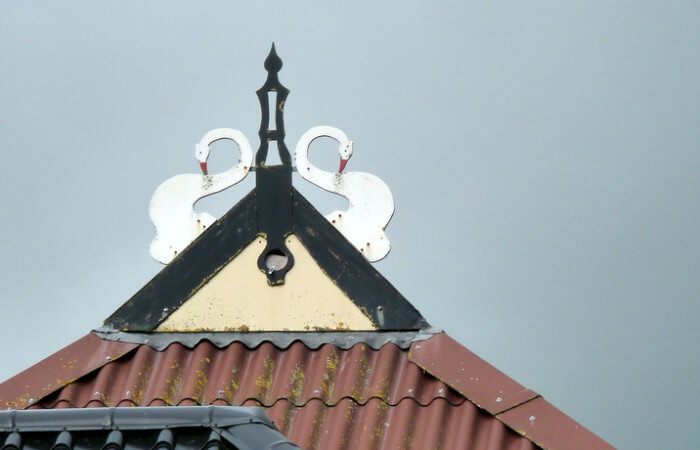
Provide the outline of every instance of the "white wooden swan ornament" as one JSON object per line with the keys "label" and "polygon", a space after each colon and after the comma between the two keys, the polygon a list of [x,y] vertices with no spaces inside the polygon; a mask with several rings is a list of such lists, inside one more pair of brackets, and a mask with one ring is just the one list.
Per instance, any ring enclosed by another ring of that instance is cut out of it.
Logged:
{"label": "white wooden swan ornament", "polygon": [[[149,207],[149,215],[156,229],[156,235],[149,248],[152,258],[166,265],[217,219],[208,213],[198,213],[194,211],[194,205],[199,199],[226,189],[241,181],[249,172],[253,157],[253,152],[248,140],[238,129],[220,128],[207,132],[195,147],[195,157],[199,161],[203,174],[185,174],[177,175],[167,180],[157,187],[151,199]],[[222,139],[228,139],[237,143],[240,150],[239,159],[231,169],[214,175],[208,175],[207,162],[210,151],[209,144]]]}
{"label": "white wooden swan ornament", "polygon": [[[325,217],[371,262],[385,258],[390,249],[390,243],[384,231],[394,212],[393,197],[389,188],[383,181],[374,175],[362,172],[353,172],[343,173],[345,166],[352,155],[353,145],[342,130],[328,126],[316,126],[304,133],[297,144],[295,152],[296,168],[304,179],[328,191],[345,197],[349,202],[348,211],[334,211]],[[309,162],[308,153],[310,144],[319,137],[330,137],[339,142],[340,165],[337,173],[323,171]]]}

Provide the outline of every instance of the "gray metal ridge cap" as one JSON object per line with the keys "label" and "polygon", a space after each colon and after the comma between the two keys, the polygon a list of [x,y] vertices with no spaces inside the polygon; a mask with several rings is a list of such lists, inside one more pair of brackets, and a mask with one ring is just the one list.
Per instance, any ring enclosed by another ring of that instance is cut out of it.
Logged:
{"label": "gray metal ridge cap", "polygon": [[296,341],[300,341],[310,349],[315,350],[325,344],[332,344],[342,349],[348,349],[359,343],[364,343],[376,351],[386,344],[392,343],[403,349],[408,349],[413,342],[426,340],[443,331],[441,329],[430,327],[417,330],[397,331],[319,331],[307,332],[285,331],[249,332],[155,332],[148,333],[138,332],[126,332],[113,329],[106,325],[94,330],[93,333],[102,339],[130,343],[147,345],[159,351],[165,350],[171,344],[178,343],[191,349],[205,339],[218,348],[223,348],[235,342],[239,342],[252,349],[268,341],[280,349],[286,349]]}
{"label": "gray metal ridge cap", "polygon": [[66,430],[75,431],[116,429],[131,430],[153,430],[165,427],[172,428],[193,427],[226,428],[255,423],[277,430],[275,426],[261,407],[221,406],[180,406],[176,407],[133,407],[123,408],[117,407],[16,410],[0,411],[0,432],[59,431]]}

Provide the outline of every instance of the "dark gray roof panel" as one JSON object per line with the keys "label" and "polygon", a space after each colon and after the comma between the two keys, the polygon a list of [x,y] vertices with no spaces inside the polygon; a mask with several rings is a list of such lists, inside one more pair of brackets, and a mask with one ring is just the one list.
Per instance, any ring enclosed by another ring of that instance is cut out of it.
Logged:
{"label": "dark gray roof panel", "polygon": [[102,408],[0,411],[0,441],[2,450],[16,449],[27,450],[54,448],[77,449],[150,449],[159,444],[163,447],[186,450],[206,448],[211,445],[232,449],[296,449],[300,448],[286,439],[276,428],[260,407],[193,406],[182,407],[154,407]]}

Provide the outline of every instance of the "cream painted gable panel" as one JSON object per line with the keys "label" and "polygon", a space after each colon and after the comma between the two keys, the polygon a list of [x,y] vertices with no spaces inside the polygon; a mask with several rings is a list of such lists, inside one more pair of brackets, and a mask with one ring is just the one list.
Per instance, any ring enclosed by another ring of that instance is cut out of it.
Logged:
{"label": "cream painted gable panel", "polygon": [[329,330],[376,330],[374,324],[332,281],[323,271],[295,236],[291,234],[287,239],[287,246],[294,256],[295,262],[293,268],[287,273],[284,286],[269,286],[265,276],[257,267],[257,258],[266,246],[265,238],[258,237],[154,330],[160,332],[187,331],[306,331]]}

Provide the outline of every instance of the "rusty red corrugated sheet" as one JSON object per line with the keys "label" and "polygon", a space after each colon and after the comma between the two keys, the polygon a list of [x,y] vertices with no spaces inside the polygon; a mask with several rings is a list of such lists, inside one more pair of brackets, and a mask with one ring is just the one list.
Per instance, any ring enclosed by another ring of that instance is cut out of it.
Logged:
{"label": "rusty red corrugated sheet", "polygon": [[372,399],[362,406],[349,399],[342,400],[335,406],[329,407],[320,400],[312,399],[304,407],[296,407],[284,399],[267,410],[268,414],[287,437],[304,448],[340,449],[344,448],[367,449],[507,449],[531,450],[537,447],[533,443],[514,433],[498,421],[469,402],[456,406],[441,398],[436,399],[427,406],[421,406],[415,400],[407,398],[392,406],[388,406],[379,399]]}
{"label": "rusty red corrugated sheet", "polygon": [[327,344],[314,351],[298,341],[286,349],[279,349],[267,342],[252,350],[237,342],[220,349],[205,340],[190,349],[176,343],[161,352],[145,346],[72,383],[40,402],[36,407],[147,406],[208,404],[231,405],[263,405],[282,432],[305,448],[415,448],[530,449],[535,447],[530,441],[515,433],[494,417],[476,407],[462,396],[409,361],[408,352],[393,344],[386,344],[377,351],[362,343],[346,350]]}
{"label": "rusty red corrugated sheet", "polygon": [[568,450],[587,449],[611,449],[615,448],[572,419],[541,397],[538,397],[524,404],[496,416],[512,428],[545,448]]}
{"label": "rusty red corrugated sheet", "polygon": [[[428,405],[422,406],[412,399],[404,399],[396,405],[388,405],[380,399],[374,398],[360,405],[347,397],[331,407],[319,399],[312,399],[303,406],[297,406],[287,400],[280,400],[270,407],[266,407],[266,412],[283,434],[303,448],[312,449],[341,449],[345,448],[362,449],[480,449],[529,450],[537,448],[531,441],[518,435],[492,416],[468,402],[455,406],[444,399],[436,399]],[[67,401],[62,400],[54,404],[53,408],[69,408],[73,406]],[[100,407],[105,405],[98,401],[90,401],[87,407]],[[255,400],[247,400],[242,406],[259,406]],[[222,399],[212,403],[218,405],[228,405]],[[191,401],[184,400],[181,405],[193,405]],[[154,402],[153,406],[166,406],[161,402]],[[122,406],[131,406],[130,401]]]}
{"label": "rusty red corrugated sheet", "polygon": [[[238,342],[221,349],[204,340],[190,349],[176,342],[161,352],[147,346],[108,341],[89,335],[0,386],[0,398],[21,397],[20,380],[47,383],[48,388],[40,392],[41,400],[33,405],[26,401],[18,407],[49,408],[110,406],[151,406],[207,404],[264,406],[279,428],[292,440],[307,448],[501,448],[530,449],[536,444],[545,448],[611,448],[609,445],[534,393],[526,389],[444,334],[413,343],[410,352],[388,343],[377,351],[362,343],[345,350],[328,343],[313,351],[299,341],[282,350],[267,342],[251,350]],[[52,385],[50,378],[56,370],[77,379]],[[80,358],[75,365],[71,356]]]}
{"label": "rusty red corrugated sheet", "polygon": [[23,409],[80,377],[124,355],[139,346],[133,344],[104,340],[90,333],[24,371],[0,384],[0,406],[4,409]]}
{"label": "rusty red corrugated sheet", "polygon": [[393,344],[387,344],[377,351],[364,344],[357,344],[346,351],[328,343],[313,351],[299,341],[282,350],[267,342],[254,349],[249,349],[239,342],[220,349],[205,340],[191,349],[176,343],[161,352],[142,345],[132,354],[104,367],[99,371],[65,387],[55,395],[41,401],[43,406],[51,408],[56,401],[65,400],[77,407],[83,407],[93,400],[108,406],[122,405],[126,402],[140,407],[156,404],[177,405],[189,400],[197,404],[210,404],[219,399],[231,405],[240,405],[251,398],[268,407],[281,399],[286,399],[299,406],[306,404],[311,398],[317,398],[333,406],[345,397],[361,404],[374,397],[393,405],[405,398],[412,398],[422,405],[427,405],[437,398],[444,398],[452,404],[459,405],[465,401],[464,397],[433,377],[425,375],[418,366],[409,362],[406,351]]}
{"label": "rusty red corrugated sheet", "polygon": [[610,445],[549,403],[537,394],[516,382],[445,334],[441,333],[426,341],[412,343],[409,355],[409,359],[462,394],[471,401],[493,414],[512,429],[525,436],[540,446],[547,449],[612,449]]}
{"label": "rusty red corrugated sheet", "polygon": [[440,333],[429,340],[412,343],[410,351],[409,359],[432,375],[448,384],[480,407],[485,409],[493,414],[497,414],[536,397],[537,393],[524,387],[467,349],[444,333]]}

